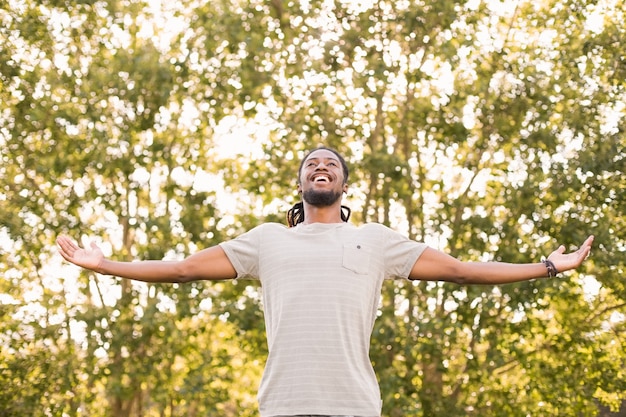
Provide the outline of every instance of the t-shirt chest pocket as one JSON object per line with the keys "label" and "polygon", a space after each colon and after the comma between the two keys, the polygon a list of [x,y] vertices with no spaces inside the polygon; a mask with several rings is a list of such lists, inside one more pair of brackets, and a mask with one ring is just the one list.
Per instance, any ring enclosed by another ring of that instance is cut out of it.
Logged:
{"label": "t-shirt chest pocket", "polygon": [[368,249],[361,244],[357,243],[346,243],[343,245],[342,266],[345,268],[359,274],[367,274],[370,270],[370,253]]}

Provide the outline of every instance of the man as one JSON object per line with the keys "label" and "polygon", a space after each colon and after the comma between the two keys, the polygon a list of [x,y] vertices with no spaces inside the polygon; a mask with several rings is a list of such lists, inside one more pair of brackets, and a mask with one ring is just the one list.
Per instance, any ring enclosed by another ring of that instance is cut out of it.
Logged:
{"label": "man", "polygon": [[590,236],[576,252],[566,254],[562,245],[542,263],[516,264],[493,262],[464,262],[405,237],[380,224],[367,224],[357,227],[348,223],[349,210],[341,205],[342,194],[347,191],[348,169],[344,159],[333,149],[317,148],[304,157],[298,173],[298,191],[304,200],[289,211],[289,227],[273,223],[261,225],[232,240],[203,250],[180,261],[118,262],[107,260],[95,244],[84,250],[64,235],[57,239],[61,255],[70,262],[96,272],[148,282],[181,282],[249,277],[259,279],[262,285],[269,354],[258,395],[261,417],[306,416],[340,416],[379,417],[381,410],[380,392],[369,357],[369,346],[383,279],[390,278],[451,281],[460,284],[503,284],[549,276],[578,267],[589,254],[594,237]]}

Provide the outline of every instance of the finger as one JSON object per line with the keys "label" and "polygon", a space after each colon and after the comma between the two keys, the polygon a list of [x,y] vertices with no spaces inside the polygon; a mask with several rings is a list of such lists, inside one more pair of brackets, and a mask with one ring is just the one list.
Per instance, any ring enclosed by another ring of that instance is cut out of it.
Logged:
{"label": "finger", "polygon": [[66,251],[66,250],[68,246],[68,240],[67,238],[63,236],[59,236],[56,241],[59,247],[62,251]]}
{"label": "finger", "polygon": [[589,236],[583,243],[576,252],[578,255],[584,259],[590,253],[592,244],[594,239],[594,236]]}
{"label": "finger", "polygon": [[78,247],[74,242],[74,241],[68,238],[66,238],[63,242],[62,247],[67,253],[72,254],[78,249]]}
{"label": "finger", "polygon": [[80,249],[74,241],[68,237],[63,236],[57,240],[60,250],[61,255],[67,260],[71,262],[73,261],[76,251]]}
{"label": "finger", "polygon": [[59,253],[64,259],[69,261],[71,259],[71,255],[70,255],[68,250],[64,242],[58,242],[59,246]]}
{"label": "finger", "polygon": [[63,251],[59,251],[59,253],[62,257],[64,260],[69,261],[69,260],[66,255]]}

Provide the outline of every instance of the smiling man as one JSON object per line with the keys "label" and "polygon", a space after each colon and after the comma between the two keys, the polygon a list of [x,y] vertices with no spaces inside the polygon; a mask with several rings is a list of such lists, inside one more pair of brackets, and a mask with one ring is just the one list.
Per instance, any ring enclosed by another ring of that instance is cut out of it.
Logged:
{"label": "smiling man", "polygon": [[[296,204],[288,213],[288,223],[291,228],[305,219],[304,203],[307,205],[307,211],[319,222],[328,222],[347,221],[350,214],[350,208],[341,205],[342,194],[347,192],[348,187],[347,183],[349,174],[349,170],[344,158],[333,149],[320,147],[303,159],[298,170],[298,193],[302,195],[303,202]],[[323,219],[318,216],[328,217]]]}
{"label": "smiling man", "polygon": [[[319,150],[316,154],[305,160],[304,165],[300,169],[299,191],[302,195],[304,201],[313,207],[326,207],[331,206],[341,201],[342,194],[347,192],[347,174],[341,170],[341,163],[338,157],[328,150]],[[304,184],[301,178],[305,179]]]}
{"label": "smiling man", "polygon": [[589,254],[593,237],[589,237],[577,251],[567,254],[563,245],[541,263],[514,264],[495,262],[462,262],[444,253],[412,240],[380,224],[372,223],[356,226],[349,223],[350,210],[341,204],[342,196],[347,190],[349,171],[344,158],[333,149],[319,147],[305,156],[298,171],[298,191],[303,199],[288,212],[288,227],[274,223],[263,224],[234,239],[203,250],[180,261],[117,262],[106,259],[96,245],[83,249],[66,236],[57,239],[61,255],[68,261],[96,272],[148,282],[181,282],[238,278],[259,279],[262,285],[269,354],[258,394],[261,417],[331,416],[379,417],[381,410],[380,392],[369,356],[370,340],[384,279],[442,280],[464,284],[504,284],[549,276],[578,267]]}

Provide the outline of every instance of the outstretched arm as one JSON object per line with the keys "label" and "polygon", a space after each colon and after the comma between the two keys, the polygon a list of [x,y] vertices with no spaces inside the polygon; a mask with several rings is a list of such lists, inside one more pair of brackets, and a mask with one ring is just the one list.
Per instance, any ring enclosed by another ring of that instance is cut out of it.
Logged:
{"label": "outstretched arm", "polygon": [[59,251],[64,259],[79,266],[102,274],[111,275],[147,282],[166,282],[173,283],[200,280],[214,280],[236,278],[236,271],[223,250],[218,245],[200,251],[180,261],[155,261],[119,262],[106,259],[101,250],[94,242],[89,248],[83,248],[77,245],[73,240],[66,236],[58,236],[57,241]]}
{"label": "outstretched arm", "polygon": [[[461,284],[503,284],[534,279],[549,276],[547,266],[543,263],[516,264],[499,262],[462,262],[453,257],[428,247],[418,259],[412,269],[409,278],[418,280],[445,281],[455,282]],[[561,246],[546,258],[553,263],[559,273],[579,267],[590,252],[593,241],[593,236],[589,236],[577,251],[565,254],[565,247]]]}

